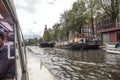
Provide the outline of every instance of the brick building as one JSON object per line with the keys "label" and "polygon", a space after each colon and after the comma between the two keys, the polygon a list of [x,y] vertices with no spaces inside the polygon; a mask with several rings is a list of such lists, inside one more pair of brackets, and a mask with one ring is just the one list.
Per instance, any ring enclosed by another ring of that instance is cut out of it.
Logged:
{"label": "brick building", "polygon": [[105,45],[106,42],[112,42],[112,43],[116,42],[120,40],[120,26],[118,21],[118,25],[116,28],[114,25],[114,23],[113,23],[111,18],[104,16],[101,20],[97,21],[97,32],[100,34],[101,38],[102,45]]}

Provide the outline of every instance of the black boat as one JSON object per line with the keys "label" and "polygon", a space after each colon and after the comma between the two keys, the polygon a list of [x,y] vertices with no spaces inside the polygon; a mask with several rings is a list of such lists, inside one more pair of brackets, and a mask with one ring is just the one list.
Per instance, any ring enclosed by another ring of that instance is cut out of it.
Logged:
{"label": "black boat", "polygon": [[73,42],[71,43],[67,42],[69,43],[64,45],[59,45],[56,47],[63,49],[75,50],[79,50],[84,49],[82,50],[95,49],[99,49],[99,45],[97,41],[92,40],[88,39],[84,39],[84,41]]}
{"label": "black boat", "polygon": [[55,43],[53,42],[40,42],[40,47],[54,47]]}
{"label": "black boat", "polygon": [[66,45],[61,45],[57,47],[63,49],[76,50],[85,49],[85,45],[87,45],[85,43],[73,42],[75,43],[71,43]]}

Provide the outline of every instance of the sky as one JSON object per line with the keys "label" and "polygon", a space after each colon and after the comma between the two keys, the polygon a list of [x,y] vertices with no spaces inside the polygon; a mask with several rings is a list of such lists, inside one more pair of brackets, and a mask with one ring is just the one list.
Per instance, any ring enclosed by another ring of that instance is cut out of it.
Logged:
{"label": "sky", "polygon": [[42,37],[44,30],[46,24],[47,26],[47,28],[52,28],[52,27],[55,23],[59,22],[60,18],[60,14],[64,12],[66,10],[68,10],[72,8],[73,1],[74,2],[77,0],[14,0],[15,5],[17,13],[18,18],[23,34],[28,36],[37,35],[41,37]]}

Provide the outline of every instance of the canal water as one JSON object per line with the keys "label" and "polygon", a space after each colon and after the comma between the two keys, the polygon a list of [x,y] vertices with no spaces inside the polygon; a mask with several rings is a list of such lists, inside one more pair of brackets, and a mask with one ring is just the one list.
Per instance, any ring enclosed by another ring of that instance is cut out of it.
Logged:
{"label": "canal water", "polygon": [[45,49],[41,49],[45,53],[38,52],[40,53],[36,53],[36,56],[39,57],[39,58],[51,72],[55,75],[58,80],[120,80],[120,54],[108,53],[102,50],[79,50],[77,51],[67,50],[52,48],[43,48]]}

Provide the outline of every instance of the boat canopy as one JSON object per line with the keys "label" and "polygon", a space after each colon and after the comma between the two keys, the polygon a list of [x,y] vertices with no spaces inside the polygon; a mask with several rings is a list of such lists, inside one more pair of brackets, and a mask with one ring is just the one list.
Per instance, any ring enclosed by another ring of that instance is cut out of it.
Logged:
{"label": "boat canopy", "polygon": [[15,67],[16,69],[16,73],[15,80],[26,80],[30,79],[27,77],[29,76],[28,73],[27,67],[26,52],[26,47],[25,47],[23,35],[20,27],[16,12],[15,7],[13,1],[14,0],[0,0],[0,30],[4,32],[2,33],[6,33],[4,34],[7,36],[13,37],[14,35],[15,47],[15,58],[16,56],[15,60],[16,64],[15,63],[16,67]]}
{"label": "boat canopy", "polygon": [[[13,4],[12,0],[0,0],[0,29],[1,31],[9,33],[9,32],[13,32],[14,30],[13,31],[14,27],[15,20],[14,17],[15,19],[15,14],[13,12],[16,10],[12,10],[14,9],[14,6],[11,4]],[[11,9],[12,6],[13,8]],[[7,6],[6,7],[6,5],[7,5]]]}

